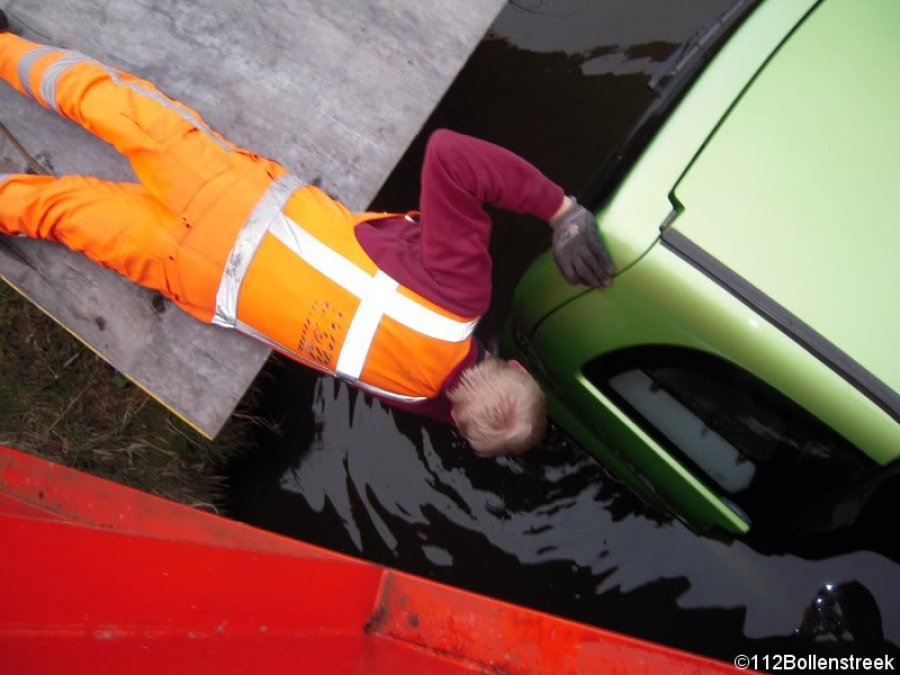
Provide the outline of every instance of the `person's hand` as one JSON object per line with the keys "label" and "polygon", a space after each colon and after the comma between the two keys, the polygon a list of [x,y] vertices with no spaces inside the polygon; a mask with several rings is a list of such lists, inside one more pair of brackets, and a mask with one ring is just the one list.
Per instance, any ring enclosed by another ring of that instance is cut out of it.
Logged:
{"label": "person's hand", "polygon": [[610,285],[616,270],[600,239],[598,228],[593,214],[582,206],[572,197],[567,197],[549,224],[553,230],[552,249],[555,262],[565,279],[572,284],[580,283],[595,288],[604,288]]}

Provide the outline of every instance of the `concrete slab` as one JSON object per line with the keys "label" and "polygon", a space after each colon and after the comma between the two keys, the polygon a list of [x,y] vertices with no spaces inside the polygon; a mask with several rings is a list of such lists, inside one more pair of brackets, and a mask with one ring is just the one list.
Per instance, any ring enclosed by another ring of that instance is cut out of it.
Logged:
{"label": "concrete slab", "polygon": [[[14,26],[30,39],[74,49],[153,81],[169,95],[196,108],[213,127],[244,147],[279,160],[303,179],[320,179],[324,188],[358,211],[367,206],[502,6],[505,0],[345,0],[327,3],[314,0],[115,0],[15,0],[4,4]],[[0,275],[153,396],[211,438],[219,431],[268,356],[268,348],[228,331],[195,322],[175,307],[56,245],[15,239],[0,248]],[[0,120],[10,133],[0,140],[0,160],[8,170],[36,170],[36,164],[55,174],[83,173],[115,180],[135,180],[128,163],[103,143],[4,86],[0,88]]]}

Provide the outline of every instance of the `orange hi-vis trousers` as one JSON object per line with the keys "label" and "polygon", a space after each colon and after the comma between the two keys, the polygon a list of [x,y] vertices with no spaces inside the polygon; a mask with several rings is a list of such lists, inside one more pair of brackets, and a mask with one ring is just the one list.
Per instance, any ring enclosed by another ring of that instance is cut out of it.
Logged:
{"label": "orange hi-vis trousers", "polygon": [[51,177],[22,174],[0,174],[0,232],[57,241],[143,286],[160,291],[198,319],[210,321],[214,312],[217,289],[229,252],[242,225],[273,180],[287,173],[278,163],[239,148],[212,130],[194,110],[165,96],[153,84],[112,68],[76,52],[36,44],[9,33],[0,34],[0,76],[16,90],[77,123],[127,156],[141,184],[109,182],[82,176]]}

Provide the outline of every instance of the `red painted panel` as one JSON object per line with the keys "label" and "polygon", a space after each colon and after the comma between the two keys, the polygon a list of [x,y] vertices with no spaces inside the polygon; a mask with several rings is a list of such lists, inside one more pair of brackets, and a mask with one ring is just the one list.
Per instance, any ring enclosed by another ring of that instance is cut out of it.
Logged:
{"label": "red painted panel", "polygon": [[247,527],[0,447],[0,603],[0,673],[126,673],[273,672],[454,675],[474,672],[516,675],[582,673],[697,674],[735,672],[727,665],[482,597]]}
{"label": "red painted panel", "polygon": [[383,571],[375,566],[343,559],[297,558],[286,555],[215,547],[205,544],[161,540],[45,520],[0,517],[0,541],[6,542],[0,561],[0,578],[16,582],[0,584],[0,636],[11,637],[49,635],[139,637],[210,637],[220,635],[251,637],[266,635],[359,634],[370,616]]}
{"label": "red painted panel", "polygon": [[57,520],[62,520],[61,516],[27,503],[16,498],[6,495],[0,491],[0,514],[23,517],[42,518],[47,518]]}
{"label": "red painted panel", "polygon": [[385,571],[376,566],[339,557],[328,560],[214,547],[204,544],[163,540],[66,523],[5,515],[0,518],[0,540],[9,543],[0,559],[0,578],[16,582],[0,584],[0,673],[183,673],[216,672],[267,673],[283,671],[317,673],[428,673],[450,675],[484,671],[416,645],[365,633]]}
{"label": "red painted panel", "polygon": [[684,653],[659,645],[583,625],[402,574],[390,573],[383,586],[376,618],[370,625],[370,631],[425,646],[434,651],[462,655],[499,672],[521,675],[599,673],[614,675],[637,673],[644,675],[695,675],[736,672],[733,665]]}
{"label": "red painted panel", "polygon": [[0,640],[0,672],[11,675],[115,675],[121,673],[129,675],[197,675],[233,673],[244,675],[277,675],[281,673],[305,675],[467,675],[489,672],[482,668],[469,667],[440,656],[387,640],[359,635],[355,637],[320,636],[315,638],[269,637],[256,639],[244,638],[217,638],[187,640],[176,638],[133,639],[121,638],[102,640],[66,637],[31,639]]}
{"label": "red painted panel", "polygon": [[71,520],[94,526],[141,534],[240,548],[252,548],[302,555],[321,555],[331,558],[337,555],[314,546],[260,530],[164,499],[109,481],[63,467],[33,456],[0,446],[0,493],[5,492],[24,502]]}

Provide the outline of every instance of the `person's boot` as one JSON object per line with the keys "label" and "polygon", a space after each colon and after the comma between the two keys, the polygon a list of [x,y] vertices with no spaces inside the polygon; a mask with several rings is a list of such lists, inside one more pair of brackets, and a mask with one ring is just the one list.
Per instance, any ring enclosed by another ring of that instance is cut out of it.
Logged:
{"label": "person's boot", "polygon": [[9,22],[6,13],[0,8],[0,33],[10,32]]}

